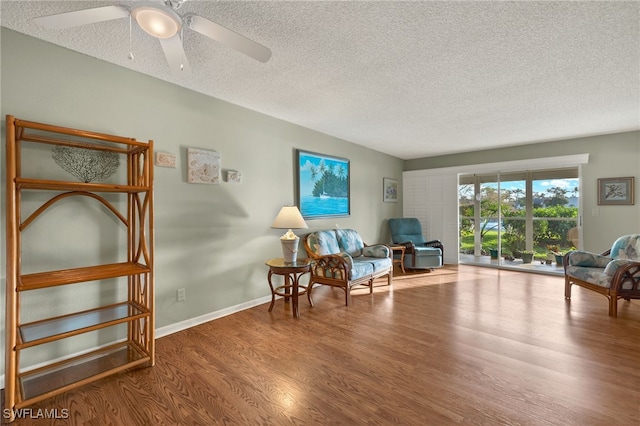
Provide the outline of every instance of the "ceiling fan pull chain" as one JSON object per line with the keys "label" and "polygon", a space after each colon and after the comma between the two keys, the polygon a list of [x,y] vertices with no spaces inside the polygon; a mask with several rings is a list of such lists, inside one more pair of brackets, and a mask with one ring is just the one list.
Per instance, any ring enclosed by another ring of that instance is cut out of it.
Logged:
{"label": "ceiling fan pull chain", "polygon": [[134,56],[132,52],[132,17],[130,13],[129,18],[129,48],[128,59],[133,60],[134,58]]}
{"label": "ceiling fan pull chain", "polygon": [[180,39],[182,48],[181,51],[181,61],[180,70],[183,71],[184,69],[184,26],[181,26],[181,28]]}

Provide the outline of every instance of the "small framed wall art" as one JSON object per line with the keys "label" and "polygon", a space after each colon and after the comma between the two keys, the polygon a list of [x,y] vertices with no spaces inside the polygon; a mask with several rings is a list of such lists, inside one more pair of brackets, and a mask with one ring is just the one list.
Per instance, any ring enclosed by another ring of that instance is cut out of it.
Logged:
{"label": "small framed wall art", "polygon": [[214,151],[191,148],[187,148],[187,153],[188,171],[187,178],[189,183],[210,184],[220,184],[221,180],[221,162],[220,153]]}
{"label": "small framed wall art", "polygon": [[234,170],[228,170],[226,173],[226,179],[228,183],[234,183],[238,184],[242,182],[242,177],[241,172]]}
{"label": "small framed wall art", "polygon": [[176,168],[176,155],[172,153],[162,152],[156,152],[155,165],[161,167]]}
{"label": "small framed wall art", "polygon": [[398,182],[396,179],[388,178],[383,178],[383,202],[397,202],[398,198]]}
{"label": "small framed wall art", "polygon": [[618,178],[602,178],[598,179],[598,205],[634,205],[634,177],[620,177]]}

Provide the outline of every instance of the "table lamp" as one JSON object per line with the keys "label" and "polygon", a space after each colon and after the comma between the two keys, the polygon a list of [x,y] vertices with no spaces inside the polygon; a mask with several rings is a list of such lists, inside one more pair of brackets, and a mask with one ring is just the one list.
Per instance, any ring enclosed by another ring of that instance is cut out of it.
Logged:
{"label": "table lamp", "polygon": [[299,237],[294,234],[292,230],[294,228],[308,228],[300,212],[296,206],[283,206],[270,228],[288,229],[287,233],[280,237],[283,253],[283,258],[286,263],[295,263],[297,259],[297,253],[298,249]]}

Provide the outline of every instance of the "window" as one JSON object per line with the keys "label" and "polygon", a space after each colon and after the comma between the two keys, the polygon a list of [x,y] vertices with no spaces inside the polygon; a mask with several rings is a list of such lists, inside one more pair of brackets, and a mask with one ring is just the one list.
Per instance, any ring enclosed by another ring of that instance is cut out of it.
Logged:
{"label": "window", "polygon": [[493,263],[515,265],[519,264],[524,251],[533,251],[536,259],[545,260],[550,250],[563,251],[579,246],[577,227],[579,214],[579,171],[577,167],[474,175],[460,175],[459,180],[459,223],[460,259],[461,263],[487,263],[487,259]]}

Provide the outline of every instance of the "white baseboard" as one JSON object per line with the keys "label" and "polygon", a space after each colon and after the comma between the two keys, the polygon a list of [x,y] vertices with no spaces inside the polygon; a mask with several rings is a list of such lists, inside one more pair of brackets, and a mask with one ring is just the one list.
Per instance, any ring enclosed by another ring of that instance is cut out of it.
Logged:
{"label": "white baseboard", "polygon": [[264,296],[264,297],[243,303],[206,314],[156,329],[155,334],[156,339],[205,323],[229,315],[263,304],[271,301],[271,296]]}
{"label": "white baseboard", "polygon": [[[211,321],[229,315],[263,304],[271,300],[271,296],[264,296],[264,297],[243,303],[206,314],[156,329],[155,334],[156,339]],[[88,353],[100,347],[89,349],[50,361],[43,363],[26,367],[30,370],[48,365],[52,363],[62,361],[70,358]],[[5,378],[4,373],[0,378],[0,389],[4,389]],[[107,346],[115,342],[110,342]]]}

